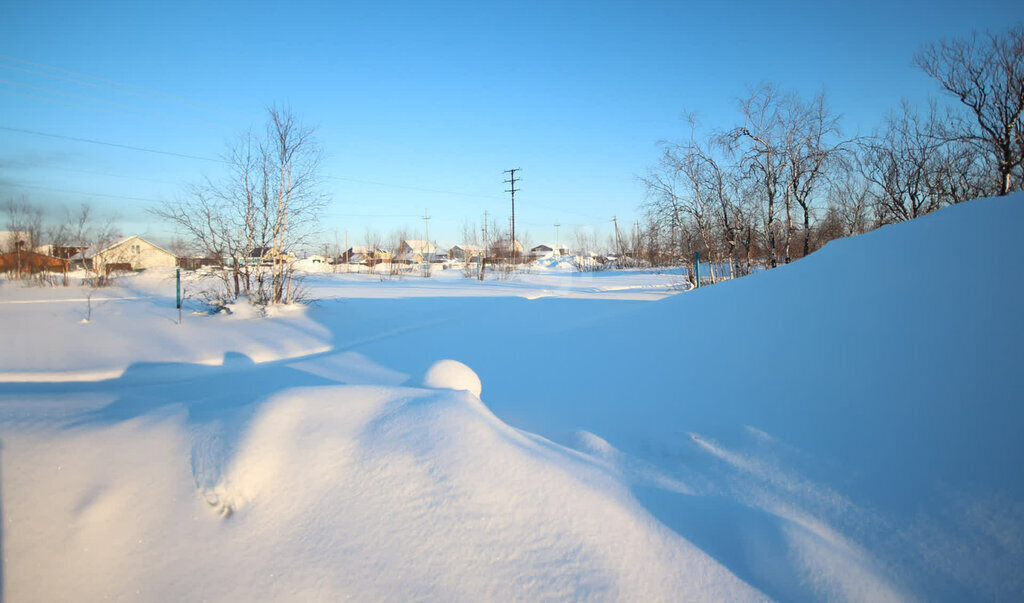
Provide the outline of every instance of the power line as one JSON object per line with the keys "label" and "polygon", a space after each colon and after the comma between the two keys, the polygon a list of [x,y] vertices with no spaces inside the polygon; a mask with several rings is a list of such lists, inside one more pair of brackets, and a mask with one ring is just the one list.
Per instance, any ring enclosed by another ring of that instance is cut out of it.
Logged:
{"label": "power line", "polygon": [[[168,119],[187,122],[209,126],[218,126],[215,123],[183,117],[160,111],[156,111],[88,96],[74,94],[53,89],[4,79],[0,79],[0,83],[72,98],[89,102],[108,105],[142,113],[146,113]],[[24,95],[34,99],[55,102],[51,99],[40,97]],[[75,105],[96,111],[100,109],[83,105]]]}
{"label": "power line", "polygon": [[457,196],[491,199],[501,199],[497,196],[441,190],[403,185],[366,180],[327,175],[325,178],[335,180],[351,182],[409,190]]}
{"label": "power line", "polygon": [[[70,141],[106,146],[123,149],[221,164],[230,165],[229,161],[220,159],[189,154],[111,142],[88,138],[78,137],[7,126],[0,126],[0,130]],[[326,179],[414,191],[473,198],[496,200],[502,198],[496,196],[411,186],[384,182],[329,175],[324,175]],[[551,206],[545,204],[543,209],[557,210],[586,218],[593,217],[584,213]],[[520,182],[521,178],[515,178],[516,183]],[[520,172],[520,167],[514,170]],[[522,189],[516,188],[517,193]],[[527,206],[535,206],[528,203]],[[403,217],[415,217],[411,215]]]}
{"label": "power line", "polygon": [[[72,75],[77,77],[69,77],[7,65],[0,65],[1,69],[14,70],[93,87],[104,88],[116,92],[142,97],[157,98],[161,97],[180,104],[191,105],[201,109],[206,106],[207,110],[225,113],[244,114],[243,112],[183,97],[141,87],[109,79],[73,71],[50,65],[30,61],[0,54],[0,59],[11,61],[44,69]],[[105,84],[85,81],[77,78],[88,78]],[[130,88],[141,92],[133,92]]]}
{"label": "power line", "polygon": [[6,186],[21,189],[27,189],[78,195],[90,197],[100,197],[125,200],[161,203],[164,201],[156,199],[133,197],[107,194],[86,192],[55,188],[4,182],[0,182],[0,186]]}
{"label": "power line", "polygon": [[2,130],[48,137],[113,147],[131,150],[198,160],[220,163],[230,163],[223,160],[199,156],[135,146],[108,142],[91,139],[68,136],[4,126],[0,126],[0,130]]}
{"label": "power line", "polygon": [[[231,164],[225,160],[168,151],[109,142],[86,138],[76,137],[6,126],[0,126],[1,130],[73,141],[114,147],[132,150],[225,164]],[[449,195],[490,199],[500,199],[494,196],[409,186],[375,181],[358,179],[329,175],[324,175],[327,179],[409,190]]]}
{"label": "power line", "polygon": [[125,179],[149,182],[173,186],[177,186],[181,184],[180,182],[174,182],[165,180],[120,174],[100,171],[76,169],[75,168],[61,167],[60,172],[69,172],[103,176],[108,177]]}
{"label": "power line", "polygon": [[[158,119],[121,111],[100,108],[78,103],[44,97],[17,91],[0,89],[0,93],[15,96],[17,96],[64,106],[80,108],[97,112],[143,120],[155,123],[173,123],[166,119]],[[197,126],[177,125],[177,127],[185,127],[197,130],[204,130]]]}

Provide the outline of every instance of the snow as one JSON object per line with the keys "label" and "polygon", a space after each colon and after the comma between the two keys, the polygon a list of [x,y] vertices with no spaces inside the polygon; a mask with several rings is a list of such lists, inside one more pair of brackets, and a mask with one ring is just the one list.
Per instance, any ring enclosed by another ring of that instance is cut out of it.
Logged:
{"label": "snow", "polygon": [[482,389],[481,382],[477,374],[469,367],[462,363],[455,360],[445,359],[435,363],[427,370],[422,379],[422,385],[429,388],[438,388],[468,391],[479,399]]}
{"label": "snow", "polygon": [[790,266],[683,293],[680,275],[641,270],[574,274],[556,266],[482,283],[449,269],[383,281],[377,274],[311,273],[302,284],[315,304],[277,309],[265,316],[239,303],[231,314],[204,314],[195,294],[209,283],[190,273],[182,325],[177,323],[172,271],[149,270],[105,289],[24,287],[0,280],[0,517],[4,600],[91,600],[132,596],[142,600],[525,599],[718,600],[806,599],[907,600],[1016,599],[1024,587],[1024,438],[1024,375],[1020,370],[1022,280],[1014,271],[1016,227],[1024,217],[1024,194],[972,202],[835,243]]}

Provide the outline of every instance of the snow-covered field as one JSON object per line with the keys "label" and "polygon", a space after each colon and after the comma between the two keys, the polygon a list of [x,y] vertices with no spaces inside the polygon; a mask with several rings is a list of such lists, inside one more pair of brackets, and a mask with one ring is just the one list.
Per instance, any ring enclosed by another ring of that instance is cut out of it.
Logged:
{"label": "snow-covered field", "polygon": [[1020,369],[1022,277],[1016,271],[1016,231],[1024,216],[1024,195],[968,203],[828,246],[794,265],[681,294],[679,275],[624,271],[582,274],[538,268],[509,280],[471,281],[454,270],[384,282],[374,275],[311,273],[304,286],[315,303],[259,317],[241,307],[232,315],[186,314],[178,326],[170,272],[136,274],[105,290],[0,286],[0,528],[3,600],[200,600],[615,599],[620,600],[901,599],[1019,599],[1024,591],[1024,373]]}

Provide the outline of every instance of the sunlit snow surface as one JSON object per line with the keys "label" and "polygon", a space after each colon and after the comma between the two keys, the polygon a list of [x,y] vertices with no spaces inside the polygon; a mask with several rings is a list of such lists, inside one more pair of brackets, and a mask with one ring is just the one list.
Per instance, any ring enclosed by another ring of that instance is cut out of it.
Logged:
{"label": "sunlit snow surface", "polygon": [[1024,588],[1024,471],[1021,278],[1016,271],[1016,230],[1024,218],[1024,196],[976,201],[830,245],[791,266],[682,294],[679,275],[644,272],[577,274],[555,267],[482,283],[451,270],[387,281],[370,274],[311,274],[303,285],[315,304],[258,316],[239,305],[231,315],[194,314],[200,303],[189,298],[178,326],[172,272],[142,273],[106,290],[0,286],[0,517],[4,600],[330,600],[483,599],[754,600],[1017,599]]}

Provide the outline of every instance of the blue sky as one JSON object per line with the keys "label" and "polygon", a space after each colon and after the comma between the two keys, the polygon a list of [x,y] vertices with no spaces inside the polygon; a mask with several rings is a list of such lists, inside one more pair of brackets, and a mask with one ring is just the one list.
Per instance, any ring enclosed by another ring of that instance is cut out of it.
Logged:
{"label": "blue sky", "polygon": [[[242,131],[262,123],[268,105],[286,105],[317,131],[326,153],[324,189],[333,199],[321,222],[324,240],[359,243],[368,227],[383,233],[406,225],[412,234],[422,233],[424,209],[431,211],[430,236],[444,245],[459,242],[464,221],[479,225],[484,210],[504,224],[510,211],[502,170],[521,167],[521,193],[517,195],[517,229],[535,243],[554,240],[556,220],[563,239],[578,228],[609,234],[613,215],[626,225],[639,218],[644,191],[636,179],[658,160],[657,140],[684,137],[683,111],[695,111],[707,130],[727,128],[737,122],[736,98],[762,79],[808,95],[823,89],[848,134],[867,133],[904,97],[919,104],[940,91],[911,64],[913,53],[925,42],[1005,25],[1024,16],[1018,2],[615,2],[186,2],[9,0],[0,4],[0,194],[0,200],[22,196],[53,211],[84,201],[119,215],[123,231],[167,241],[169,228],[144,212],[150,202],[182,196],[186,184],[218,173],[218,164],[200,159],[218,157]],[[188,158],[19,132],[10,128],[195,156]]]}

